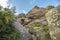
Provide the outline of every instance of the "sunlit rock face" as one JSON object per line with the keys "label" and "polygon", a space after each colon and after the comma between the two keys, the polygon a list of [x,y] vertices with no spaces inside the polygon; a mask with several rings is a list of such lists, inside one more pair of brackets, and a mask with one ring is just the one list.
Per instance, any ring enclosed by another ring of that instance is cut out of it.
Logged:
{"label": "sunlit rock face", "polygon": [[48,22],[50,34],[52,40],[60,40],[60,6],[55,7],[54,9],[52,9],[47,13],[45,14],[47,15],[45,15]]}
{"label": "sunlit rock face", "polygon": [[26,28],[21,25],[17,20],[15,23],[16,28],[21,32],[20,38],[17,40],[33,40],[32,37]]}

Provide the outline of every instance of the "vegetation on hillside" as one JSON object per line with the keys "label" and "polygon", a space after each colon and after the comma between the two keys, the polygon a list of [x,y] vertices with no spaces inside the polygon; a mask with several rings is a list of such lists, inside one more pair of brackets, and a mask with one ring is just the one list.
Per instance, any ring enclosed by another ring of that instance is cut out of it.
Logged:
{"label": "vegetation on hillside", "polygon": [[14,19],[14,11],[12,11],[12,10],[8,8],[4,8],[0,7],[0,38],[10,38],[10,40],[15,40],[19,37],[20,33],[20,31],[15,28],[14,24],[13,24],[15,20]]}
{"label": "vegetation on hillside", "polygon": [[[50,30],[48,29],[48,25],[44,25],[44,26],[39,22],[35,22],[31,23],[27,25],[24,26],[29,30],[29,31],[31,34],[36,36],[37,40],[42,40],[41,36],[42,37],[44,35],[44,37],[43,38],[46,40],[50,40],[50,36],[48,32],[46,31]],[[43,35],[42,35],[40,34],[44,34]],[[46,35],[45,33],[46,32]]]}

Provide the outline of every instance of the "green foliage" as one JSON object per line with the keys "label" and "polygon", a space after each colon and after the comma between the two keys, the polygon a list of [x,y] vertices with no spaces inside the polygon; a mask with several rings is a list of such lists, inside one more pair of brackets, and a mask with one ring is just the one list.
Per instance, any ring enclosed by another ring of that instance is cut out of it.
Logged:
{"label": "green foliage", "polygon": [[28,25],[24,26],[29,30],[30,33],[36,35],[36,32],[34,28]]}
{"label": "green foliage", "polygon": [[51,38],[48,32],[47,34],[45,34],[44,40],[51,40]]}
{"label": "green foliage", "polygon": [[[29,32],[37,37],[37,39],[38,40],[50,40],[51,39],[49,33],[47,33],[48,31],[49,30],[48,25],[43,25],[39,22],[34,22],[32,23],[31,23],[25,26],[29,31]],[[44,35],[44,38],[41,34],[44,32],[46,32],[46,34],[42,34]],[[41,29],[41,27],[42,27],[42,28]],[[39,36],[37,36],[37,35],[38,35]],[[43,38],[42,39],[42,37],[43,37]]]}
{"label": "green foliage", "polygon": [[31,24],[29,24],[33,27],[40,27],[41,23],[39,22],[34,22]]}
{"label": "green foliage", "polygon": [[44,25],[44,29],[42,30],[48,31],[49,30],[48,25]]}
{"label": "green foliage", "polygon": [[[41,23],[39,22],[34,22],[25,26],[29,31],[30,33],[36,35],[36,33],[42,31],[40,29]],[[36,28],[37,27],[39,28]],[[35,28],[37,29],[34,29]],[[38,31],[37,32],[37,30],[38,30]]]}
{"label": "green foliage", "polygon": [[14,23],[14,15],[13,11],[10,10],[12,9],[6,8],[1,8],[4,10],[0,10],[0,38],[5,37],[13,39],[11,40],[16,40],[19,36],[20,35],[20,31],[16,29],[13,23]]}
{"label": "green foliage", "polygon": [[38,39],[36,40],[41,40],[41,36],[40,36],[36,38]]}

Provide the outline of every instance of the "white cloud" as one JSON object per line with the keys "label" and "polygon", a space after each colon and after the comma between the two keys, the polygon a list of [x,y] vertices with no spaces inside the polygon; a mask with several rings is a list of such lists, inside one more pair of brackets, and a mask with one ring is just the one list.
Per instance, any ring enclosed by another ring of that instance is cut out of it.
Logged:
{"label": "white cloud", "polygon": [[27,13],[24,9],[23,12],[23,13]]}
{"label": "white cloud", "polygon": [[8,0],[0,0],[0,5],[4,7],[7,7],[8,5]]}

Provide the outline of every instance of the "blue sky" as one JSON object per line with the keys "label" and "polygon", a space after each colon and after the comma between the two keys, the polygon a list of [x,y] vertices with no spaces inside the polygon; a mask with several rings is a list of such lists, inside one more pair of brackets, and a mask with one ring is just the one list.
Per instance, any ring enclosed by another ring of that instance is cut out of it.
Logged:
{"label": "blue sky", "polygon": [[45,7],[49,5],[51,5],[56,6],[60,4],[60,0],[9,0],[9,2],[12,6],[16,6],[16,9],[17,13],[15,14],[22,13],[26,13],[32,9],[33,7],[37,5],[37,6],[41,7]]}

